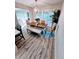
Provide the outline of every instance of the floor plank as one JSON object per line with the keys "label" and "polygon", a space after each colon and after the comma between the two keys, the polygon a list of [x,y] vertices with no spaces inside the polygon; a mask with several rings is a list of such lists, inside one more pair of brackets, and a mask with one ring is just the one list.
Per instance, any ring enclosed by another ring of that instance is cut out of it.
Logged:
{"label": "floor plank", "polygon": [[[44,39],[40,37],[38,35],[28,34],[26,35],[25,40],[22,41],[18,44],[17,45],[20,45],[21,47],[18,49],[18,53],[15,55],[15,59],[54,59],[54,46],[53,46],[54,41],[53,38],[49,40],[49,39]],[[53,48],[53,49],[52,49]],[[53,50],[53,51],[52,50]],[[52,53],[53,52],[53,53]],[[52,56],[52,57],[51,57]]]}

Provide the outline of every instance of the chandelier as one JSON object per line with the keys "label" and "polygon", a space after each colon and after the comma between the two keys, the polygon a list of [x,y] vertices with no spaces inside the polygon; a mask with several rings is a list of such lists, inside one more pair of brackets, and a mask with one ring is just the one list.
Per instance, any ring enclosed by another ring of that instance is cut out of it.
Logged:
{"label": "chandelier", "polygon": [[34,11],[36,14],[38,12],[37,1],[38,0],[35,0],[35,4]]}

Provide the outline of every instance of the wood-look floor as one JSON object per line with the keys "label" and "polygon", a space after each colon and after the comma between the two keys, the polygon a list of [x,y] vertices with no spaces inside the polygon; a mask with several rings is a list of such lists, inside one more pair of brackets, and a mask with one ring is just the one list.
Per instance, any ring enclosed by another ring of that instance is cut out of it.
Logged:
{"label": "wood-look floor", "polygon": [[54,59],[54,44],[53,46],[54,42],[54,39],[53,38],[49,39],[44,39],[44,38],[37,35],[31,34],[27,34],[24,41],[22,38],[20,41],[16,42],[17,48],[18,46],[18,51],[15,55],[15,59]]}

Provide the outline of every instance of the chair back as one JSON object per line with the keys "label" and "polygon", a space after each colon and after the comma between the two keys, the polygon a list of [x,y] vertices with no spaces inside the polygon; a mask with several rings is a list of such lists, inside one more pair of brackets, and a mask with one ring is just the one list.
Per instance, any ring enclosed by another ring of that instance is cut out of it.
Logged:
{"label": "chair back", "polygon": [[22,33],[21,27],[22,26],[18,25],[14,28],[20,31]]}

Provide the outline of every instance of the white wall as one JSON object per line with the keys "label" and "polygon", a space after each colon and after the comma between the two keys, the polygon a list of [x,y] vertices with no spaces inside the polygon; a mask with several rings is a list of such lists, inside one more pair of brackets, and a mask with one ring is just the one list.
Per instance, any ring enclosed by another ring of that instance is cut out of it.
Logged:
{"label": "white wall", "polygon": [[55,59],[64,59],[64,7],[63,5],[61,12],[61,13],[58,24],[56,28],[55,37]]}

